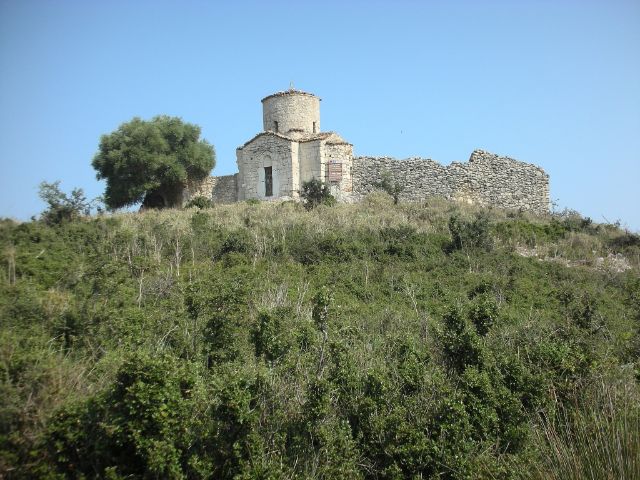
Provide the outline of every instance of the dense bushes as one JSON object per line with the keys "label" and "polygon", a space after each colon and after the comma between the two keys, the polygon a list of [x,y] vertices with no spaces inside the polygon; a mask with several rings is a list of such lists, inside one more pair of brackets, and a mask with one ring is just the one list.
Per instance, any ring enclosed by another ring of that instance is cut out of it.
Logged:
{"label": "dense bushes", "polygon": [[330,193],[328,186],[318,179],[314,178],[303,183],[300,195],[303,200],[306,209],[310,210],[320,205],[326,205],[330,206],[335,204],[336,200]]}
{"label": "dense bushes", "polygon": [[59,470],[69,476],[117,474],[121,477],[150,475],[155,477],[178,478],[184,473],[188,473],[191,466],[198,463],[189,450],[200,430],[196,403],[201,401],[191,365],[166,355],[155,358],[142,352],[131,355],[119,369],[112,385],[108,390],[81,403],[68,406],[51,419],[46,441],[51,457]]}
{"label": "dense bushes", "polygon": [[457,215],[452,215],[449,219],[448,227],[452,237],[451,248],[455,250],[464,250],[477,248],[484,249],[490,249],[492,245],[492,240],[489,234],[489,218],[485,212],[479,212],[473,220],[466,220],[461,218]]}
{"label": "dense bushes", "polygon": [[91,201],[87,200],[82,189],[78,188],[73,189],[69,196],[59,189],[60,180],[52,183],[42,182],[39,186],[39,196],[47,205],[47,209],[42,213],[41,217],[44,222],[50,225],[55,225],[89,215],[97,200]]}
{"label": "dense bushes", "polygon": [[213,207],[213,202],[210,198],[203,196],[196,196],[188,202],[185,206],[185,208],[190,208],[195,207],[199,209],[208,209]]}
{"label": "dense bushes", "polygon": [[[514,254],[514,245],[553,248],[560,259],[571,235],[584,235],[589,245],[618,246],[620,254],[634,252],[634,241],[620,240],[626,233],[574,219],[569,223],[503,216],[498,212],[460,212],[452,206],[383,205],[374,199],[358,205],[306,210],[294,204],[218,206],[214,209],[134,214],[67,222],[51,227],[41,222],[1,223],[2,263],[0,273],[0,473],[11,478],[516,478],[540,471],[547,475],[562,462],[548,459],[555,440],[572,456],[563,432],[549,439],[559,428],[584,429],[585,415],[568,418],[566,412],[581,412],[600,384],[636,400],[640,355],[638,323],[640,288],[637,268],[613,274],[584,265],[576,266]],[[624,452],[638,452],[637,437],[621,431],[624,422],[617,422],[605,434],[625,435]],[[632,418],[633,408],[606,413],[609,418]]]}

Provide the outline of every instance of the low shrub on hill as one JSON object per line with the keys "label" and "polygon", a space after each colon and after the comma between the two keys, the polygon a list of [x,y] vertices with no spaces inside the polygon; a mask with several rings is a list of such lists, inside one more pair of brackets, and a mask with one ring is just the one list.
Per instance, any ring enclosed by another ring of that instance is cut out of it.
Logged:
{"label": "low shrub on hill", "polygon": [[202,196],[196,196],[187,203],[184,208],[191,208],[195,207],[199,209],[206,209],[214,207],[213,201],[209,198]]}
{"label": "low shrub on hill", "polygon": [[[375,195],[360,204],[306,210],[295,204],[240,204],[203,210],[157,211],[73,220],[52,227],[42,222],[0,222],[1,261],[0,284],[0,473],[8,478],[552,478],[570,462],[581,473],[605,446],[620,475],[634,474],[634,464],[623,459],[637,451],[636,418],[640,364],[640,285],[633,238],[617,228],[573,220],[570,226],[559,221],[497,211],[468,210],[447,202],[393,205],[390,199]],[[627,260],[630,268],[613,273],[576,260],[587,244],[591,255],[606,256],[613,249]],[[596,414],[603,388],[613,396],[605,415]],[[533,248],[556,252],[554,257],[525,256],[518,250]],[[592,417],[602,435],[595,443],[588,441]],[[568,242],[581,235],[583,246]]]}

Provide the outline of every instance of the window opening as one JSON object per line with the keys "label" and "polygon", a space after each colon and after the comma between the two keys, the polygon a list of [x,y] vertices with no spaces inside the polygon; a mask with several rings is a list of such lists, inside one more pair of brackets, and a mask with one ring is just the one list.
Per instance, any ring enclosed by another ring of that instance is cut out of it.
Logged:
{"label": "window opening", "polygon": [[264,167],[265,175],[265,197],[269,197],[273,195],[273,186],[272,167]]}

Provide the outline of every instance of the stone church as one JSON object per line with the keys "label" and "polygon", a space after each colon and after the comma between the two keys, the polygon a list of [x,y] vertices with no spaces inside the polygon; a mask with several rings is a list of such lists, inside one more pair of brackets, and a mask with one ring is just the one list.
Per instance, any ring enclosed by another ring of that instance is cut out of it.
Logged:
{"label": "stone church", "polygon": [[207,196],[217,202],[226,203],[251,199],[267,200],[299,198],[299,192],[303,182],[316,178],[323,180],[331,186],[332,194],[342,198],[352,190],[351,175],[353,147],[335,132],[322,132],[320,118],[320,98],[313,94],[293,89],[270,95],[262,99],[263,113],[263,131],[236,149],[238,173],[234,175],[210,177],[185,189],[185,201],[198,195]]}
{"label": "stone church", "polygon": [[184,203],[197,196],[204,196],[218,203],[231,203],[249,199],[270,200],[299,199],[302,183],[316,177],[328,185],[332,194],[340,201],[349,202],[358,201],[375,189],[380,180],[389,175],[404,188],[399,196],[402,201],[423,201],[435,196],[480,205],[547,213],[549,209],[549,177],[540,167],[476,149],[467,162],[454,162],[445,166],[431,159],[415,158],[401,160],[385,157],[353,157],[353,146],[335,132],[321,130],[320,113],[320,98],[313,94],[293,89],[269,95],[262,99],[263,115],[263,130],[236,150],[238,173],[224,176],[215,176],[187,185],[183,193]]}
{"label": "stone church", "polygon": [[316,178],[324,180],[331,185],[335,193],[351,191],[351,163],[353,156],[353,147],[335,132],[321,132],[320,113],[320,98],[312,94],[296,90],[290,90],[270,95],[262,99],[263,111],[263,131],[237,149],[238,179],[238,200],[253,198],[264,200],[287,197],[297,198],[303,182]]}

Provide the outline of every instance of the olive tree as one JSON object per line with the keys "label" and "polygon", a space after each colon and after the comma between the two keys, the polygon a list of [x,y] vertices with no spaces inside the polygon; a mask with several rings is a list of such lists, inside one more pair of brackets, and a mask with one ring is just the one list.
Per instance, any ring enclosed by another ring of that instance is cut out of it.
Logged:
{"label": "olive tree", "polygon": [[105,204],[112,209],[134,205],[141,202],[144,208],[159,208],[181,206],[182,191],[189,180],[199,180],[208,175],[215,165],[215,148],[205,140],[199,139],[201,131],[199,126],[183,122],[180,118],[167,116],[157,116],[148,122],[137,117],[119,126],[117,130],[101,137],[98,153],[93,158],[92,165],[97,171],[97,179],[106,179]]}

